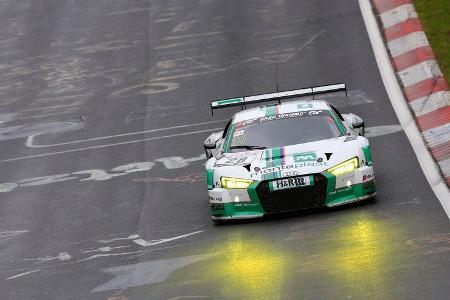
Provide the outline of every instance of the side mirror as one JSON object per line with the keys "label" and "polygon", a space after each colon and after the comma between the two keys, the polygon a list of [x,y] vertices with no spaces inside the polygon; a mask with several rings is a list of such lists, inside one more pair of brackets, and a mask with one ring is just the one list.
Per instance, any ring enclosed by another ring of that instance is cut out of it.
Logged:
{"label": "side mirror", "polygon": [[344,114],[343,117],[349,126],[360,135],[363,136],[365,135],[365,127],[364,122],[362,118],[354,114],[350,113],[351,114]]}
{"label": "side mirror", "polygon": [[212,150],[216,149],[216,145],[219,139],[222,137],[223,133],[224,132],[215,132],[217,133],[213,133],[205,140],[204,145],[205,152],[208,159],[212,157],[213,156],[212,151]]}

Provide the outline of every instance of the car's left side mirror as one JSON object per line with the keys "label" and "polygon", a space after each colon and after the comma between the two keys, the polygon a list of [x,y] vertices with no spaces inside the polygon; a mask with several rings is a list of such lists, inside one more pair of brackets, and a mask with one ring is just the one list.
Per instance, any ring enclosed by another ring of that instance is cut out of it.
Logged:
{"label": "car's left side mirror", "polygon": [[354,114],[350,113],[351,114],[343,114],[343,117],[349,126],[360,135],[363,136],[365,135],[365,129],[364,120],[360,117]]}
{"label": "car's left side mirror", "polygon": [[205,152],[208,159],[212,157],[213,156],[212,151],[213,150],[216,148],[216,145],[219,139],[222,137],[223,133],[224,132],[215,132],[217,133],[213,133],[205,140],[204,145]]}

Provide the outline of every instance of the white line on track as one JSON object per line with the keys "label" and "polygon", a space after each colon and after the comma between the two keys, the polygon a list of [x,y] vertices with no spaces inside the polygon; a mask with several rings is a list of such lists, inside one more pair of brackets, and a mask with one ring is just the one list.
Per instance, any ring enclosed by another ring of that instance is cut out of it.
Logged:
{"label": "white line on track", "polygon": [[413,118],[405,100],[403,94],[391,65],[389,57],[379,30],[377,22],[371,7],[370,0],[359,0],[359,4],[373,49],[383,82],[391,103],[402,126],[410,142],[425,176],[436,196],[450,219],[450,194],[447,186],[440,176],[435,163],[432,158],[425,144]]}
{"label": "white line on track", "polygon": [[26,143],[26,146],[32,148],[40,148],[60,146],[67,145],[82,143],[90,142],[100,140],[111,139],[113,138],[129,136],[143,134],[152,133],[156,132],[182,128],[199,126],[204,125],[218,123],[228,121],[226,120],[219,120],[215,121],[204,122],[191,124],[180,125],[169,127],[150,130],[136,132],[121,134],[106,136],[88,139],[82,140],[73,141],[61,143],[44,145],[37,145],[33,144],[34,138],[39,135],[28,136]]}
{"label": "white line on track", "polygon": [[2,160],[0,160],[0,163],[11,162],[28,159],[35,158],[51,156],[61,154],[90,150],[99,149],[116,146],[141,142],[169,138],[190,135],[218,130],[223,130],[223,127],[216,128],[212,128],[204,130],[194,131],[188,132],[169,135],[155,137],[143,139],[135,140],[124,142],[114,143],[96,146],[68,150],[42,154],[19,157]]}

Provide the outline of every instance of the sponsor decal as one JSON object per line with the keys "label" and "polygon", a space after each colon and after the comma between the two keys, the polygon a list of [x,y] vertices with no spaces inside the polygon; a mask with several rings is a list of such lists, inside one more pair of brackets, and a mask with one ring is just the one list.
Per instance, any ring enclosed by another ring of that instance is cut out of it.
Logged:
{"label": "sponsor decal", "polygon": [[252,207],[256,207],[259,205],[255,203],[234,203],[234,206],[237,207],[248,207],[246,208]]}
{"label": "sponsor decal", "polygon": [[288,177],[295,176],[299,175],[299,172],[297,171],[285,171],[287,172],[282,172],[282,177]]}
{"label": "sponsor decal", "polygon": [[280,114],[270,114],[264,117],[246,120],[242,122],[242,126],[250,125],[256,122],[265,122],[269,121],[285,119],[290,118],[294,118],[306,116],[313,116],[317,115],[326,114],[323,110],[312,110],[310,111],[306,111],[292,112]]}
{"label": "sponsor decal", "polygon": [[372,180],[374,179],[374,175],[373,173],[371,174],[363,175],[363,182],[367,181]]}
{"label": "sponsor decal", "polygon": [[315,152],[303,152],[305,153],[294,154],[294,162],[299,163],[297,162],[315,161],[317,160],[317,156]]}
{"label": "sponsor decal", "polygon": [[236,157],[228,158],[224,158],[216,162],[214,166],[216,167],[229,166],[243,165],[250,164],[254,159],[254,157],[243,156],[241,157]]}
{"label": "sponsor decal", "polygon": [[352,189],[351,185],[350,187],[347,187],[339,188],[333,191],[328,193],[330,196],[333,195],[344,192],[346,192]]}
{"label": "sponsor decal", "polygon": [[252,124],[259,119],[250,119],[248,120],[247,120],[243,122],[242,121],[242,126],[244,126]]}
{"label": "sponsor decal", "polygon": [[226,153],[225,158],[235,158],[246,157],[261,156],[262,152],[256,151],[252,151],[248,152],[239,152],[235,153],[231,152],[230,153]]}
{"label": "sponsor decal", "polygon": [[305,112],[293,112],[291,113],[286,113],[264,117],[260,119],[260,122],[263,122],[277,120],[289,118],[301,117],[307,113]]}
{"label": "sponsor decal", "polygon": [[209,201],[212,202],[222,202],[223,200],[223,198],[221,197],[215,197],[209,196]]}
{"label": "sponsor decal", "polygon": [[326,162],[317,162],[313,161],[315,162],[308,162],[285,165],[280,166],[263,168],[261,171],[257,172],[258,173],[266,174],[283,171],[286,170],[295,169],[305,167],[327,166],[329,164]]}
{"label": "sponsor decal", "polygon": [[296,177],[277,180],[276,180],[269,182],[269,190],[272,191],[287,189],[295,188],[312,185],[313,183],[311,176],[304,176],[300,177]]}
{"label": "sponsor decal", "polygon": [[323,112],[320,110],[318,111],[310,111],[309,110],[308,115],[318,115]]}
{"label": "sponsor decal", "polygon": [[238,130],[234,132],[233,137],[238,137],[244,135],[244,131],[245,132],[242,128],[241,130]]}

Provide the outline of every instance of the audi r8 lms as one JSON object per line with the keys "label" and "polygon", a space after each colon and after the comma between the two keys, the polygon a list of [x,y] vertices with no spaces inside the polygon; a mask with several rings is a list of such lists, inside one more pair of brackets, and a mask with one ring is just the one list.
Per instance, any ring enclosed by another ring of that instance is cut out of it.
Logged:
{"label": "audi r8 lms", "polygon": [[[371,198],[376,194],[374,173],[369,141],[364,135],[364,121],[354,114],[342,114],[325,100],[302,100],[297,98],[307,96],[346,90],[345,84],[337,84],[262,95],[220,100],[211,102],[211,110],[233,106],[241,106],[243,110],[235,114],[226,126],[223,132],[213,133],[206,140],[204,144],[207,157],[206,172],[209,199],[211,207],[212,219],[216,221],[224,220],[261,217],[267,214],[286,212],[319,207],[331,207]],[[278,103],[247,109],[248,104],[278,100]],[[292,100],[280,103],[287,98]]]}

